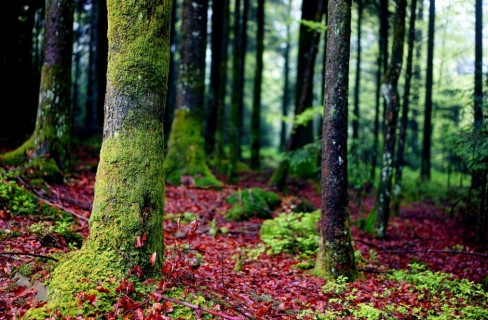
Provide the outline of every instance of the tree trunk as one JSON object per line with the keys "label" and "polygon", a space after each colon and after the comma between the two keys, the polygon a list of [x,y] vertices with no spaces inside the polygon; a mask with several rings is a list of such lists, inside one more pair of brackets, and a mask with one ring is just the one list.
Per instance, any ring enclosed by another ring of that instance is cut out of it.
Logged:
{"label": "tree trunk", "polygon": [[176,25],[178,21],[178,17],[177,13],[178,9],[178,1],[174,1],[173,8],[172,6],[171,20],[170,29],[171,27],[170,36],[170,53],[169,72],[168,91],[165,110],[164,119],[164,131],[166,139],[165,144],[167,145],[168,138],[170,137],[170,133],[173,121],[175,108],[176,104],[176,97],[178,77],[178,64],[176,60],[176,53],[178,49],[178,33],[176,29]]}
{"label": "tree trunk", "polygon": [[[312,30],[302,23],[300,29],[296,88],[295,101],[295,116],[299,115],[312,105],[313,101],[313,80],[315,61],[320,40],[320,32],[316,30]],[[293,151],[313,141],[313,124],[310,120],[307,124],[298,126],[294,124],[292,131],[286,145],[286,151]],[[324,0],[303,0],[302,9],[302,20],[313,21],[319,23],[322,21],[322,17],[324,13]],[[287,160],[283,160],[280,164],[278,168],[270,179],[269,184],[274,186],[279,189],[283,189],[288,173],[289,165]]]}
{"label": "tree trunk", "polygon": [[237,155],[239,160],[243,159],[242,158],[242,149],[244,133],[244,115],[245,109],[244,100],[245,90],[244,92],[245,82],[245,64],[247,49],[247,28],[249,12],[249,0],[242,0],[243,4],[242,17],[240,25],[240,39],[241,43],[240,46],[241,50],[240,53],[239,80],[239,86],[238,88],[239,92],[238,109],[237,128],[238,136]]}
{"label": "tree trunk", "polygon": [[347,144],[348,84],[350,44],[351,1],[328,0],[329,27],[327,32],[328,42],[326,89],[327,100],[324,104],[323,129],[322,139],[323,143],[322,158],[322,185],[321,218],[319,224],[319,250],[315,269],[318,274],[331,278],[345,276],[351,281],[356,278],[356,271],[353,248],[351,242],[347,189],[348,185],[347,172]]}
{"label": "tree trunk", "polygon": [[231,97],[230,123],[229,127],[230,143],[230,161],[227,176],[227,182],[235,182],[237,179],[237,166],[239,159],[239,129],[238,122],[240,106],[240,100],[242,97],[241,84],[242,86],[240,75],[242,59],[241,53],[242,49],[240,22],[241,18],[240,11],[240,0],[235,0],[234,10],[233,41],[233,45],[232,58],[233,62],[232,69],[232,87],[233,89]]}
{"label": "tree trunk", "polygon": [[398,80],[400,75],[403,59],[403,51],[405,31],[406,0],[396,0],[396,7],[394,27],[395,26],[392,48],[391,59],[384,78],[382,89],[384,98],[386,102],[386,115],[384,127],[384,140],[380,181],[376,203],[376,220],[375,224],[376,234],[379,238],[384,238],[386,233],[390,211],[390,200],[392,188],[393,159],[395,146],[396,130],[398,114],[400,106],[400,97],[398,91]]}
{"label": "tree trunk", "polygon": [[182,10],[182,18],[180,52],[180,64],[179,77],[176,100],[176,108],[170,138],[168,144],[168,151],[165,166],[166,179],[170,184],[181,185],[183,176],[192,176],[196,186],[221,186],[220,182],[215,178],[208,168],[204,150],[203,127],[204,96],[205,86],[205,64],[207,16],[208,0],[184,0]]}
{"label": "tree trunk", "polygon": [[[283,92],[282,103],[282,116],[285,117],[288,115],[289,98],[289,94],[290,88],[289,80],[290,66],[289,68],[290,52],[291,32],[290,23],[286,22],[286,41],[285,48],[283,52],[284,64],[283,74],[284,80]],[[284,121],[281,122],[280,141],[280,150],[283,151],[285,150],[286,138],[287,134],[287,123]],[[289,19],[291,16],[292,0],[288,0],[288,8],[287,10]]]}
{"label": "tree trunk", "polygon": [[252,122],[252,126],[251,157],[250,162],[251,168],[260,170],[260,142],[261,134],[260,130],[261,108],[261,88],[262,80],[263,62],[264,40],[264,21],[265,17],[264,0],[258,0],[257,15],[257,37],[256,60],[256,65],[255,74],[253,103]]}
{"label": "tree trunk", "polygon": [[96,53],[95,62],[96,78],[97,78],[95,98],[96,114],[95,122],[99,128],[103,128],[104,110],[104,105],[106,85],[107,57],[108,53],[107,24],[107,4],[105,0],[95,0],[95,10],[97,24],[95,32],[96,42]]}
{"label": "tree trunk", "polygon": [[[380,115],[381,87],[382,73],[385,73],[388,65],[388,19],[389,15],[388,8],[389,0],[382,0],[380,3],[380,11],[379,18],[380,22],[379,35],[379,50],[377,63],[378,65],[376,81],[376,91],[375,112],[374,129],[373,154],[372,165],[371,178],[374,182],[378,158],[379,132],[381,128]],[[385,114],[386,106],[384,102],[383,115],[383,122],[385,119]]]}
{"label": "tree trunk", "polygon": [[[72,253],[55,268],[49,288],[49,300],[43,310],[57,310],[65,317],[85,316],[107,311],[98,309],[100,304],[91,305],[87,300],[79,307],[77,294],[81,292],[96,292],[99,298],[116,301],[115,289],[121,277],[128,276],[127,272],[138,266],[143,270],[141,279],[160,276],[163,251],[163,228],[164,191],[163,156],[164,152],[163,133],[163,107],[166,100],[169,53],[169,24],[172,1],[141,1],[108,0],[109,21],[108,37],[110,46],[107,79],[107,90],[105,106],[104,136],[96,180],[95,195],[90,223],[90,236],[80,250]],[[107,293],[101,294],[95,290],[99,286],[109,289]]]}
{"label": "tree trunk", "polygon": [[408,117],[409,110],[410,94],[412,70],[413,58],[413,50],[415,43],[415,31],[416,9],[417,0],[411,0],[410,9],[410,15],[408,37],[408,45],[405,78],[402,113],[398,142],[397,156],[395,163],[395,178],[394,197],[395,195],[393,210],[393,214],[398,215],[399,211],[400,197],[402,186],[402,172],[404,164],[404,152],[406,140],[406,135],[409,116]]}
{"label": "tree trunk", "polygon": [[362,15],[363,7],[362,0],[358,0],[357,3],[358,12],[357,33],[357,44],[356,71],[356,75],[354,93],[354,100],[353,119],[352,124],[353,132],[352,136],[354,140],[359,138],[359,122],[360,112],[359,108],[360,98],[360,82],[361,60],[361,37]]}
{"label": "tree trunk", "polygon": [[432,124],[432,98],[433,76],[434,43],[435,23],[435,0],[430,0],[428,30],[428,43],[426,79],[425,111],[424,116],[423,141],[422,147],[421,168],[421,179],[426,180],[430,180],[431,162],[431,146]]}

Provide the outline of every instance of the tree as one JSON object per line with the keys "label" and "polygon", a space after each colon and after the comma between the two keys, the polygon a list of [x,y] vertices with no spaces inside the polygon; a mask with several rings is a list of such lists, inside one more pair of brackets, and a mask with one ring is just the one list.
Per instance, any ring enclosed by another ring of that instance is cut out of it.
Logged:
{"label": "tree", "polygon": [[394,161],[394,155],[396,135],[397,119],[400,106],[400,97],[398,91],[398,82],[402,66],[405,30],[406,0],[396,0],[396,7],[392,48],[391,57],[384,79],[382,89],[384,98],[386,102],[386,113],[384,128],[384,138],[382,160],[382,165],[379,186],[376,201],[376,214],[375,229],[377,237],[384,238],[388,224],[390,212],[390,202]]}
{"label": "tree", "polygon": [[263,66],[264,38],[264,21],[265,15],[264,4],[264,0],[258,0],[257,15],[257,38],[256,61],[253,102],[252,121],[251,161],[251,167],[258,170],[260,166],[260,141],[261,135],[260,131],[261,109],[261,90]]}
{"label": "tree", "polygon": [[[58,265],[52,274],[49,290],[49,300],[42,310],[33,311],[30,316],[45,319],[48,314],[47,310],[57,311],[65,317],[88,316],[101,312],[99,304],[92,305],[86,302],[81,309],[77,302],[77,292],[96,293],[106,299],[114,298],[117,285],[111,278],[121,279],[129,271],[138,266],[142,269],[142,279],[159,276],[162,264],[163,244],[164,175],[163,170],[164,145],[163,140],[163,111],[167,89],[169,54],[169,25],[172,2],[167,0],[148,1],[108,0],[108,30],[109,52],[105,106],[104,136],[96,179],[94,204],[90,220],[90,235],[79,251],[73,252]],[[96,291],[97,286],[108,288],[107,294]]]}
{"label": "tree", "polygon": [[359,139],[359,118],[360,110],[359,112],[360,94],[360,83],[361,61],[361,35],[362,19],[363,5],[362,0],[357,0],[358,17],[357,28],[357,51],[356,64],[356,73],[354,93],[354,104],[353,115],[354,115],[352,123],[353,131],[353,139]]}
{"label": "tree", "polygon": [[431,160],[431,146],[432,124],[432,98],[433,76],[434,41],[435,29],[435,0],[430,0],[428,30],[428,45],[427,56],[426,85],[425,101],[424,122],[421,159],[421,178],[424,180],[430,180]]}
{"label": "tree", "polygon": [[70,134],[71,129],[70,120],[71,61],[72,55],[73,22],[74,6],[72,1],[62,0],[47,0],[45,9],[46,15],[45,38],[39,95],[39,102],[35,129],[33,134],[20,148],[2,156],[5,160],[22,157],[32,154],[36,159],[48,156],[52,158],[60,168],[66,168],[69,162]]}
{"label": "tree", "polygon": [[174,1],[172,9],[171,18],[171,22],[170,29],[171,27],[170,38],[170,60],[169,73],[168,90],[165,109],[164,120],[164,131],[166,139],[164,144],[167,144],[167,140],[170,135],[170,132],[173,120],[175,107],[176,103],[176,96],[178,77],[178,65],[176,57],[176,54],[178,50],[178,33],[176,29],[178,18],[177,12],[178,12],[178,1]]}
{"label": "tree", "polygon": [[[324,11],[324,0],[303,0],[302,7],[302,22],[300,26],[300,35],[298,53],[298,58],[295,99],[295,117],[301,114],[308,108],[312,107],[313,97],[313,80],[315,61],[317,55],[320,38],[320,31],[310,27],[307,22],[317,23],[320,25]],[[294,124],[286,146],[286,151],[293,151],[313,141],[313,123],[309,121],[303,125]],[[278,168],[270,179],[269,183],[283,190],[289,169],[289,161],[285,160],[280,163]]]}
{"label": "tree", "polygon": [[353,248],[351,242],[347,189],[348,185],[347,170],[347,147],[348,81],[350,46],[351,1],[329,0],[328,5],[328,15],[329,27],[327,33],[327,37],[326,90],[326,100],[324,104],[323,129],[322,140],[323,145],[322,154],[322,175],[321,216],[319,224],[319,250],[315,269],[318,274],[332,278],[344,276],[351,280],[356,279],[356,271]]}
{"label": "tree", "polygon": [[203,128],[204,95],[205,87],[205,62],[207,15],[208,1],[203,0],[183,0],[180,51],[180,64],[179,77],[176,100],[176,108],[170,138],[168,144],[168,151],[165,166],[166,180],[172,184],[182,184],[182,176],[191,176],[196,186],[220,186],[221,184],[210,171],[207,165],[204,149]]}
{"label": "tree", "polygon": [[398,142],[397,154],[395,164],[395,181],[394,194],[395,198],[394,203],[393,212],[398,214],[399,210],[400,194],[402,187],[402,172],[404,164],[404,152],[406,141],[407,128],[409,117],[410,92],[411,86],[411,81],[413,65],[413,51],[415,44],[415,32],[416,10],[417,0],[411,0],[410,9],[410,15],[408,37],[408,43],[406,67],[402,112]]}
{"label": "tree", "polygon": [[[291,33],[290,22],[286,22],[286,40],[285,47],[283,51],[284,65],[283,74],[284,80],[282,102],[282,114],[283,118],[287,117],[289,104],[289,99],[290,83],[289,78],[290,68],[289,63],[290,65]],[[287,125],[285,121],[281,121],[280,140],[280,150],[284,152],[286,141],[286,131]],[[287,16],[289,20],[291,16],[292,0],[288,0],[287,11],[288,15]]]}

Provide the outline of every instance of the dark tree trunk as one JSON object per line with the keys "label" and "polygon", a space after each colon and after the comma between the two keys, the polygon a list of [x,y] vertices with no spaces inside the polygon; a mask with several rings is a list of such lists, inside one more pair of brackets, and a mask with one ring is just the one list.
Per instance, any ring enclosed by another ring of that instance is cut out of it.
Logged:
{"label": "dark tree trunk", "polygon": [[245,82],[245,71],[247,47],[247,28],[249,12],[249,0],[242,0],[243,4],[242,17],[240,25],[240,39],[241,43],[239,75],[239,94],[237,127],[238,137],[238,146],[237,144],[238,160],[242,159],[242,148],[244,133],[244,110],[245,112],[244,98],[245,90],[244,92]]}
{"label": "dark tree trunk", "polygon": [[176,29],[176,24],[178,20],[178,14],[177,16],[178,6],[178,1],[174,1],[171,14],[170,35],[170,54],[169,73],[168,92],[164,117],[164,130],[166,139],[165,143],[167,144],[168,138],[170,137],[170,133],[173,120],[176,103],[176,97],[178,77],[178,65],[175,57],[178,49],[178,33]]}
{"label": "dark tree trunk", "polygon": [[240,0],[235,0],[234,10],[233,40],[233,45],[232,58],[233,62],[232,69],[232,88],[230,118],[229,132],[230,136],[230,161],[227,176],[228,182],[235,182],[237,178],[237,166],[239,158],[239,137],[238,124],[240,99],[242,98],[241,84],[240,82],[241,60],[242,56],[241,55],[242,47],[240,31],[241,31],[240,24],[241,17],[240,12]]}
{"label": "dark tree trunk", "polygon": [[[313,101],[313,80],[315,61],[317,54],[320,41],[320,32],[311,29],[302,23],[300,29],[296,88],[295,101],[295,116],[299,115],[312,105]],[[307,124],[298,126],[294,124],[292,131],[286,145],[286,151],[293,151],[313,141],[313,122],[309,121]],[[302,20],[307,20],[321,23],[324,11],[324,0],[303,0],[302,9]],[[289,165],[287,160],[283,160],[280,164],[278,168],[270,179],[269,184],[274,186],[279,189],[283,189],[289,170]]]}
{"label": "dark tree trunk", "polygon": [[435,23],[435,0],[430,0],[428,30],[428,44],[427,59],[426,82],[425,106],[424,119],[423,138],[421,162],[421,178],[424,180],[430,180],[431,170],[431,146],[432,124],[432,98],[433,76],[434,43]]}
{"label": "dark tree trunk", "polygon": [[360,111],[359,107],[360,101],[360,83],[361,61],[361,37],[362,17],[363,7],[362,0],[357,0],[358,17],[357,28],[357,46],[356,69],[356,73],[354,93],[354,100],[353,119],[352,124],[353,132],[352,136],[354,140],[359,138],[359,123]]}
{"label": "dark tree trunk", "polygon": [[[286,41],[285,48],[283,52],[284,64],[283,74],[284,80],[283,92],[282,105],[282,116],[285,117],[288,115],[289,99],[289,93],[290,89],[289,78],[290,66],[289,68],[290,52],[291,32],[290,23],[286,23]],[[280,150],[284,152],[286,141],[287,125],[285,121],[281,121],[280,144]],[[288,17],[291,17],[292,0],[289,0],[288,5]]]}
{"label": "dark tree trunk", "polygon": [[385,237],[387,227],[390,213],[390,200],[392,188],[392,176],[394,163],[393,159],[394,155],[397,121],[400,104],[400,98],[397,87],[402,65],[405,30],[406,4],[406,0],[395,0],[396,4],[395,20],[394,24],[395,28],[394,33],[391,58],[389,65],[384,78],[382,89],[384,98],[386,102],[386,114],[384,128],[384,140],[380,181],[376,203],[376,224],[375,222],[376,235],[381,238]]}
{"label": "dark tree trunk", "polygon": [[168,151],[165,166],[166,179],[169,183],[178,185],[184,182],[185,176],[192,176],[195,186],[220,186],[221,184],[210,171],[206,163],[206,158],[204,150],[203,127],[203,122],[205,82],[205,63],[207,28],[207,18],[208,0],[184,0],[182,10],[181,38],[180,47],[180,65],[176,102],[176,108],[170,138],[168,144]]}
{"label": "dark tree trunk", "polygon": [[220,102],[219,96],[220,86],[222,79],[225,75],[221,73],[222,54],[223,54],[222,48],[224,40],[224,19],[228,19],[222,11],[224,7],[225,0],[212,0],[212,7],[211,48],[212,55],[210,77],[210,87],[208,109],[206,119],[205,140],[206,154],[208,155],[212,153],[215,147],[215,137],[217,128]]}
{"label": "dark tree trunk", "polygon": [[96,10],[96,16],[97,26],[95,30],[96,44],[96,49],[95,66],[97,82],[96,87],[95,100],[94,100],[96,111],[96,117],[95,122],[99,128],[103,128],[104,110],[104,105],[106,86],[107,63],[108,55],[108,46],[107,31],[108,27],[107,23],[107,1],[103,0],[95,0]]}
{"label": "dark tree trunk", "polygon": [[413,51],[415,43],[415,31],[416,9],[417,0],[411,0],[410,9],[410,15],[408,37],[408,44],[407,55],[404,90],[402,112],[398,142],[397,154],[395,164],[395,180],[394,195],[395,197],[393,209],[393,214],[398,214],[399,212],[400,195],[402,187],[402,172],[404,164],[404,154],[408,121],[411,82],[413,59]]}
{"label": "dark tree trunk", "polygon": [[411,148],[413,156],[415,160],[414,164],[418,167],[418,159],[420,159],[419,134],[419,125],[418,121],[420,104],[421,72],[422,42],[423,42],[422,35],[422,27],[417,26],[423,22],[423,14],[424,0],[419,0],[417,6],[418,8],[416,18],[418,22],[415,33],[415,62],[412,73],[412,85],[411,108],[411,116],[409,119],[409,133],[408,144]]}
{"label": "dark tree trunk", "polygon": [[[379,35],[379,54],[377,62],[378,66],[376,78],[376,92],[375,109],[374,132],[372,168],[371,178],[374,182],[378,158],[379,132],[381,127],[380,117],[381,89],[382,73],[386,72],[388,64],[388,20],[389,16],[388,7],[389,0],[380,0],[380,11],[379,18],[380,22]],[[386,107],[384,103],[383,114],[383,122],[385,119],[385,113]]]}
{"label": "dark tree trunk", "polygon": [[264,0],[258,0],[257,15],[257,37],[256,60],[256,64],[254,84],[253,109],[252,116],[252,122],[251,127],[252,131],[251,152],[251,156],[250,163],[252,169],[260,169],[260,144],[261,134],[260,130],[261,108],[261,88],[262,80],[263,62],[264,40],[264,21],[265,17]]}
{"label": "dark tree trunk", "polygon": [[343,1],[329,0],[328,6],[329,26],[327,33],[328,45],[326,80],[326,92],[327,100],[324,104],[323,129],[322,139],[323,143],[322,158],[322,175],[321,216],[319,224],[319,250],[315,269],[317,273],[329,278],[346,277],[352,282],[356,277],[356,271],[353,248],[351,242],[347,187],[348,189],[347,169],[348,85],[351,21],[351,1]]}

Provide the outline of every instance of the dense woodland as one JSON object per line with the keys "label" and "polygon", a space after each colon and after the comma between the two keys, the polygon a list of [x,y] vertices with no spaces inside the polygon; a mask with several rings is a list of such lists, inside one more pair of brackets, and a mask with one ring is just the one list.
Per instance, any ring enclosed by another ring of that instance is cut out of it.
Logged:
{"label": "dense woodland", "polygon": [[3,104],[0,131],[0,319],[488,319],[488,76],[485,22],[488,8],[479,0],[77,0],[6,1],[0,15],[2,46],[0,53],[0,75]]}

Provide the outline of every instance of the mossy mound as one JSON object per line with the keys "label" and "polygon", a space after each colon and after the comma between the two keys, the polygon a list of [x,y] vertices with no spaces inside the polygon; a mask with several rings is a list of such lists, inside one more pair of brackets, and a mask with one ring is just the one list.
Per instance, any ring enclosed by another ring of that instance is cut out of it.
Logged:
{"label": "mossy mound", "polygon": [[320,209],[310,213],[283,213],[273,219],[265,220],[262,225],[259,232],[261,240],[267,244],[270,248],[269,252],[273,254],[278,254],[283,252],[292,253],[304,253],[308,251],[312,253],[316,251],[318,247],[318,242],[319,238],[317,232],[317,224],[320,218]]}
{"label": "mossy mound", "polygon": [[272,211],[280,205],[281,201],[280,197],[275,193],[259,188],[249,188],[251,189],[246,189],[235,192],[228,197],[226,201],[233,205],[230,211],[227,213],[226,218],[230,220],[237,221],[246,220],[254,216],[265,219],[271,218]]}
{"label": "mossy mound", "polygon": [[24,142],[21,146],[14,150],[1,155],[0,156],[0,163],[7,165],[18,165],[23,163],[27,161],[29,157],[29,152],[33,152],[34,144],[34,136],[32,135],[28,140]]}
{"label": "mossy mound", "polygon": [[[189,184],[198,187],[214,187],[219,188],[224,186],[211,172],[206,163],[202,133],[202,122],[199,116],[188,110],[178,109],[175,113],[173,124],[173,128],[168,145],[168,153],[164,164],[167,182],[174,185]],[[185,183],[185,180],[192,182]]]}

